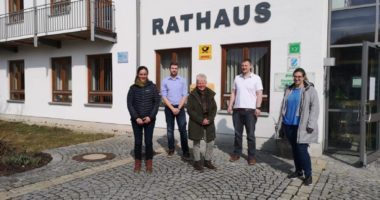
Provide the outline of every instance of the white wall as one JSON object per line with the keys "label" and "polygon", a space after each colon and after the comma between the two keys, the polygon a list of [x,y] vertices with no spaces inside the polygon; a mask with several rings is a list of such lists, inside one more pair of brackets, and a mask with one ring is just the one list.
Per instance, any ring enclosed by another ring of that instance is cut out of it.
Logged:
{"label": "white wall", "polygon": [[[204,73],[208,75],[208,81],[216,84],[216,100],[220,108],[221,82],[221,44],[247,43],[263,41],[271,41],[270,112],[258,120],[256,132],[256,136],[264,141],[273,136],[274,132],[274,120],[277,120],[283,92],[274,92],[274,73],[287,72],[288,44],[292,42],[301,42],[301,66],[308,72],[315,73],[315,85],[318,92],[321,106],[319,122],[320,134],[320,143],[323,137],[323,58],[326,57],[327,23],[328,10],[327,1],[318,1],[312,2],[301,0],[293,0],[288,2],[269,0],[271,15],[270,20],[262,24],[254,22],[255,6],[262,1],[231,0],[212,0],[208,1],[196,0],[189,1],[185,0],[141,0],[141,65],[147,66],[150,71],[149,78],[156,82],[155,77],[155,50],[186,47],[192,47],[192,82],[195,82],[195,74]],[[83,41],[64,42],[61,49],[43,46],[37,48],[29,47],[20,48],[19,53],[11,53],[0,51],[0,113],[7,114],[14,114],[110,123],[129,124],[129,116],[126,105],[126,97],[129,86],[133,83],[136,66],[136,0],[116,0],[116,31],[118,35],[118,42],[112,46],[112,43]],[[86,55],[113,52],[113,103],[112,108],[93,108],[84,106],[87,101],[87,80]],[[51,82],[50,57],[72,56],[73,70],[72,69],[73,99],[72,106],[60,106],[47,104],[51,101]],[[26,99],[24,104],[6,103],[9,98],[8,60],[25,59]],[[219,9],[226,9],[231,23],[230,27],[221,26],[217,29],[201,30],[196,30],[196,13],[200,11],[204,17],[205,11],[211,11],[211,26],[213,27]],[[163,18],[167,24],[170,16],[175,16],[181,32],[153,36],[152,31],[152,19]],[[250,5],[251,18],[247,24],[242,26],[236,26],[233,21],[233,8],[240,5],[241,9],[246,5]],[[216,118],[217,132],[233,134],[232,115],[219,113]],[[198,59],[198,48],[199,44],[211,44],[213,49],[212,59],[204,61]],[[183,32],[183,22],[179,19],[180,15],[193,13],[194,17],[190,22],[190,32]],[[129,63],[117,64],[117,53],[121,51],[127,51],[129,55]],[[159,111],[156,127],[166,127],[163,111]],[[313,147],[316,154],[320,154],[322,150],[322,144]],[[45,0],[37,0],[39,4]],[[4,0],[0,0],[2,6]]]}
{"label": "white wall", "polygon": [[[94,42],[88,41],[63,41],[61,49],[41,45],[37,48],[31,47],[20,47],[18,53],[0,51],[0,113],[7,114],[19,114],[29,116],[35,116],[78,120],[111,123],[125,124],[129,123],[129,116],[126,105],[126,98],[129,87],[132,83],[135,75],[136,63],[135,59],[136,55],[136,8],[134,0],[115,1],[116,13],[116,25],[118,37],[118,43],[114,44],[98,40]],[[84,104],[88,102],[87,91],[87,55],[108,53],[112,52],[113,68],[113,103],[112,108],[103,108],[85,107]],[[62,57],[65,56],[72,56],[72,94],[73,100],[71,106],[48,105],[51,100],[51,88],[52,90],[50,61],[52,57]],[[8,103],[9,93],[8,61],[23,59],[25,63],[25,104],[13,103]],[[129,63],[117,63],[117,52],[126,50],[129,54]]]}
{"label": "white wall", "polygon": [[[274,135],[274,120],[277,121],[283,92],[274,92],[274,73],[287,72],[288,44],[294,42],[301,42],[301,65],[308,73],[315,73],[315,85],[319,95],[321,110],[319,120],[320,136],[318,141],[322,142],[323,134],[323,63],[323,58],[326,57],[328,9],[327,1],[318,1],[312,2],[301,0],[295,0],[285,3],[281,1],[269,0],[271,15],[269,21],[259,24],[253,20],[256,5],[264,1],[228,0],[209,1],[195,0],[190,1],[180,0],[175,1],[167,0],[156,1],[152,0],[142,0],[142,13],[142,64],[151,66],[151,72],[155,73],[155,55],[154,50],[187,47],[192,47],[192,82],[195,82],[195,74],[204,73],[208,75],[208,81],[216,84],[216,100],[220,108],[221,84],[221,44],[227,44],[256,42],[265,41],[271,41],[271,64],[270,97],[270,110],[266,117],[260,117],[257,124],[256,137],[269,138]],[[179,27],[179,33],[173,33],[152,35],[152,20],[158,18],[164,19],[164,31],[171,16],[175,16]],[[246,25],[240,26],[235,25],[233,21],[233,8],[239,6],[242,13],[244,5],[251,5],[251,19]],[[233,133],[232,115],[218,114],[217,123],[218,132]],[[206,11],[211,11],[211,29],[196,30],[196,13],[201,12],[203,17]],[[221,26],[217,29],[213,29],[214,22],[220,9],[226,9],[231,23],[230,27]],[[202,44],[211,44],[213,49],[211,61],[198,60],[198,47]],[[189,32],[183,31],[183,23],[180,19],[180,15],[193,13],[194,17],[190,22]],[[159,112],[158,125],[165,125],[163,112]],[[317,151],[321,153],[321,145],[317,145]],[[166,8],[156,9],[161,6]]]}

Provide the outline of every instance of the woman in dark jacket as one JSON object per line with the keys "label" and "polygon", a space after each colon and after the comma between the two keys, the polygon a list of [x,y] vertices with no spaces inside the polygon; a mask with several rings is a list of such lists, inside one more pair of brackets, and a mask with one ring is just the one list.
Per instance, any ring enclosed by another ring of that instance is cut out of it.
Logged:
{"label": "woman in dark jacket", "polygon": [[200,160],[200,142],[203,138],[206,143],[205,159],[204,166],[215,171],[216,167],[212,164],[211,160],[214,146],[215,134],[216,131],[214,121],[216,114],[217,108],[215,100],[214,101],[215,92],[214,92],[206,86],[207,82],[207,77],[203,74],[198,74],[196,78],[196,87],[190,94],[188,98],[187,107],[187,111],[189,115],[189,139],[193,140],[194,168],[199,171],[203,173],[203,166]]}
{"label": "woman in dark jacket", "polygon": [[129,112],[131,117],[131,121],[134,134],[135,142],[134,148],[135,158],[135,163],[134,172],[140,172],[141,168],[142,148],[142,141],[143,131],[144,129],[145,147],[146,171],[149,173],[151,173],[153,169],[152,163],[153,153],[153,144],[152,140],[156,117],[158,110],[160,99],[159,93],[156,86],[152,81],[148,80],[148,69],[144,66],[140,66],[137,70],[137,74],[135,79],[135,83],[130,87],[127,98],[127,103]]}

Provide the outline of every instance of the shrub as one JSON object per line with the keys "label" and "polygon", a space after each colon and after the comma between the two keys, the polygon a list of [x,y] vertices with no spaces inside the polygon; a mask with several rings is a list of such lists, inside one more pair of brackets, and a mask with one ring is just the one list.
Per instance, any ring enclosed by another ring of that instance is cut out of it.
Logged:
{"label": "shrub", "polygon": [[36,166],[38,166],[41,161],[41,157],[30,154],[23,152],[24,153],[20,153],[16,154],[16,153],[6,156],[2,159],[3,163],[9,166],[14,167]]}

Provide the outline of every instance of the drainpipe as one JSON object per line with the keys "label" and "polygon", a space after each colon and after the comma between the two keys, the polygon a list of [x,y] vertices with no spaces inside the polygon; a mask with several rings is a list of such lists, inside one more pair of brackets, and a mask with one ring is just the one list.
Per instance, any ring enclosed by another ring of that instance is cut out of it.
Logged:
{"label": "drainpipe", "polygon": [[95,4],[94,0],[90,0],[90,24],[91,34],[90,38],[91,36],[91,41],[95,41]]}
{"label": "drainpipe", "polygon": [[136,0],[136,67],[140,66],[140,45],[141,41],[140,28],[140,24],[141,4],[141,0]]}
{"label": "drainpipe", "polygon": [[38,39],[37,35],[38,31],[38,26],[37,22],[38,24],[37,15],[37,3],[36,1],[38,0],[34,0],[33,2],[34,10],[34,47],[37,47],[38,45]]}

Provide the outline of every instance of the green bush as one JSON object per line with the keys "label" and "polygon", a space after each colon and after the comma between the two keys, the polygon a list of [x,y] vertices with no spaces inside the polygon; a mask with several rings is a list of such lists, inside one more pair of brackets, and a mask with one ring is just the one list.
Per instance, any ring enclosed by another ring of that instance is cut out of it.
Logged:
{"label": "green bush", "polygon": [[35,166],[38,166],[42,159],[40,158],[42,157],[36,157],[33,155],[24,152],[22,153],[17,153],[6,156],[2,159],[2,162],[7,165],[9,166],[16,167]]}

